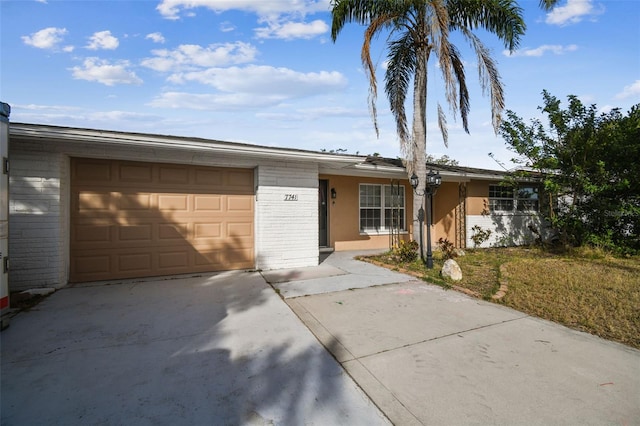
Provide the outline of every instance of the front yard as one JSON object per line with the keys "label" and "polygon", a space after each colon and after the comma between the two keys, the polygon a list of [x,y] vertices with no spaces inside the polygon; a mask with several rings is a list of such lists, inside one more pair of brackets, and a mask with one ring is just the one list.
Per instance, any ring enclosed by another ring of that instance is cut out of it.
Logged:
{"label": "front yard", "polygon": [[[555,253],[536,248],[497,248],[468,250],[465,255],[455,258],[462,270],[463,279],[455,283],[444,280],[440,275],[443,262],[441,252],[435,252],[434,268],[430,270],[425,268],[420,260],[408,263],[394,261],[390,253],[363,259],[405,272],[409,272],[427,281],[448,288],[453,287],[473,295],[505,305],[528,314],[556,322],[640,349],[640,257],[617,258],[595,251],[578,250],[570,253]],[[491,298],[498,292],[501,283],[508,288],[503,297],[496,299]]]}

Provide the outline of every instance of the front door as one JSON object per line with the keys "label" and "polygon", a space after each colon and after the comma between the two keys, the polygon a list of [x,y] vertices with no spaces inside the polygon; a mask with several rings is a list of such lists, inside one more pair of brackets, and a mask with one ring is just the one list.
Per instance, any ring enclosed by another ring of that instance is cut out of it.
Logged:
{"label": "front door", "polygon": [[328,180],[319,180],[318,208],[319,218],[319,247],[328,247]]}

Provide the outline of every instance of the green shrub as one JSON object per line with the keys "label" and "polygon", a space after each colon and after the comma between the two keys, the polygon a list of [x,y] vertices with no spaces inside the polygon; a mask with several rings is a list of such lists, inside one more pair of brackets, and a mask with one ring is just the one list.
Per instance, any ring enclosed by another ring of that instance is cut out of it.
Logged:
{"label": "green shrub", "polygon": [[416,260],[418,256],[418,243],[415,241],[400,241],[400,243],[391,250],[391,257],[395,262],[406,263],[410,263]]}
{"label": "green shrub", "polygon": [[440,238],[437,243],[438,247],[442,253],[443,256],[443,260],[452,259],[457,256],[454,244],[447,239]]}

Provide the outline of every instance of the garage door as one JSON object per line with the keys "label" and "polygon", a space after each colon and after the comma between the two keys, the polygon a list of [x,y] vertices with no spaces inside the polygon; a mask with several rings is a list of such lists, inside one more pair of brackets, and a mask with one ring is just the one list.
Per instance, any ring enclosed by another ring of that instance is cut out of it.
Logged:
{"label": "garage door", "polygon": [[249,169],[219,168],[179,165],[73,158],[71,162],[71,201],[70,282],[77,282],[250,268],[254,268],[254,222],[253,171]]}

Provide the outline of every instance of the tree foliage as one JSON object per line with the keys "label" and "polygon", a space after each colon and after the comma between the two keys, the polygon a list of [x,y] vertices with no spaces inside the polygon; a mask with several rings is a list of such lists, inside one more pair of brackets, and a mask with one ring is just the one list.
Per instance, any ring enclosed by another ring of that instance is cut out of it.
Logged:
{"label": "tree foliage", "polygon": [[568,106],[563,108],[559,99],[543,91],[544,106],[538,107],[546,117],[546,123],[536,119],[527,124],[511,110],[507,112],[500,131],[510,149],[519,155],[513,160],[540,172],[543,180],[546,204],[545,214],[563,242],[575,246],[588,244],[624,252],[640,252],[640,104],[633,106],[625,116],[618,108],[605,113],[599,113],[596,105],[585,106],[575,95],[568,96]]}
{"label": "tree foliage", "polygon": [[458,166],[459,164],[458,160],[452,158],[447,155],[443,155],[440,157],[435,157],[434,155],[430,154],[426,154],[426,163],[431,164],[437,165],[452,166]]}

